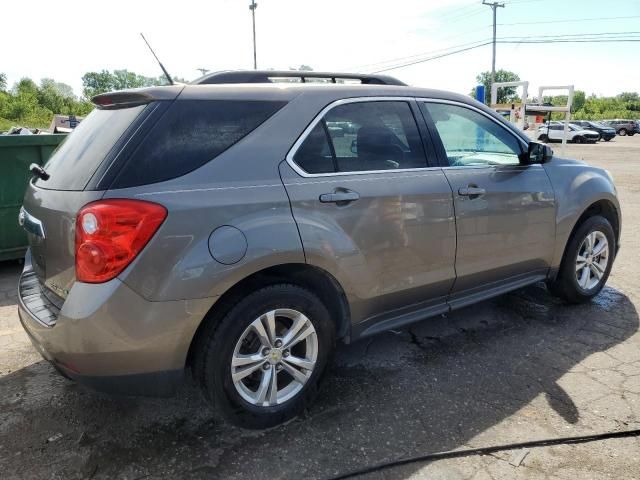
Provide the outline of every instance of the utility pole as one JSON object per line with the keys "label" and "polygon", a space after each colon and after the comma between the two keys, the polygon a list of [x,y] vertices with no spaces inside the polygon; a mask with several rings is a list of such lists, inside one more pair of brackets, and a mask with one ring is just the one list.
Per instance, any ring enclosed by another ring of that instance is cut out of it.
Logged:
{"label": "utility pole", "polygon": [[506,4],[497,2],[490,3],[485,0],[483,0],[482,4],[492,7],[493,17],[493,53],[492,57],[491,86],[495,83],[495,76],[496,54],[496,27],[497,7],[504,8]]}
{"label": "utility pole", "polygon": [[257,3],[255,3],[255,0],[251,0],[251,5],[249,5],[249,9],[250,9],[252,13],[253,31],[253,48],[254,66],[254,70],[257,70],[257,65],[256,42],[256,38],[255,15],[255,11],[257,7]]}
{"label": "utility pole", "polygon": [[211,70],[204,68],[200,67],[202,68],[196,68],[196,70],[200,71],[203,76]]}

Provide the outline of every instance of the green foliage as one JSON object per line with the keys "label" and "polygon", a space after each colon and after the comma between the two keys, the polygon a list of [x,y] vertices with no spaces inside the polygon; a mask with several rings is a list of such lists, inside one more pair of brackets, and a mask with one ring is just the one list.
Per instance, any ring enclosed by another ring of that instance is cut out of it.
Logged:
{"label": "green foliage", "polygon": [[[517,87],[503,87],[498,90],[497,95],[497,103],[501,104],[513,102],[520,100],[517,91]],[[491,71],[487,71],[479,74],[476,78],[477,83],[485,86],[485,104],[489,105],[491,100]],[[501,69],[496,71],[495,78],[495,82],[506,82],[519,81],[520,79],[519,75],[513,72]],[[475,88],[471,91],[471,96],[475,97]]]}
{"label": "green foliage", "polygon": [[7,86],[7,78],[6,74],[2,73],[0,73],[0,91],[5,91]]}
{"label": "green foliage", "polygon": [[[578,120],[595,120],[614,119],[618,118],[625,119],[640,119],[640,95],[635,92],[624,92],[614,97],[597,97],[593,95],[586,97],[585,93],[581,91],[575,91],[572,109],[572,117]],[[545,97],[543,101],[548,102],[554,105],[565,105],[568,97],[560,95],[561,96]],[[557,120],[564,118],[564,114],[560,113],[553,113],[552,118]]]}
{"label": "green foliage", "polygon": [[124,69],[122,70],[114,70],[112,74],[109,70],[103,70],[99,72],[88,72],[84,74],[82,78],[83,88],[83,94],[86,99],[89,99],[96,95],[107,92],[131,88],[135,88],[158,85],[167,83],[165,76],[159,77],[146,77]]}
{"label": "green foliage", "polygon": [[[152,86],[165,85],[169,83],[164,75],[156,77],[147,77],[124,69],[122,70],[114,70],[113,73],[107,70],[103,70],[99,72],[88,72],[84,74],[82,78],[83,86],[83,95],[88,101],[94,96],[102,93],[126,89]],[[179,83],[188,83],[184,79],[177,77],[173,77],[173,81]]]}
{"label": "green foliage", "polygon": [[5,88],[0,88],[0,131],[6,130],[13,126],[24,126],[32,128],[48,128],[50,124],[54,114],[59,114],[83,116],[89,113],[93,107],[89,102],[76,98],[70,86],[50,79],[42,79],[40,85],[28,78],[24,78],[17,82],[10,91],[5,91],[6,85],[6,76],[0,74],[0,80],[5,79]]}

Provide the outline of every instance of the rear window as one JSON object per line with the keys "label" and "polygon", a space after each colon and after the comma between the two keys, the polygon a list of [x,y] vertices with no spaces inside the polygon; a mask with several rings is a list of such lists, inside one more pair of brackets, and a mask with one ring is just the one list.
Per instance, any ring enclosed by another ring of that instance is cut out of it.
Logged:
{"label": "rear window", "polygon": [[83,190],[94,173],[121,136],[144,109],[144,105],[134,107],[111,110],[94,109],[57,148],[44,167],[50,178],[45,181],[39,179],[34,183],[40,188],[60,190]]}
{"label": "rear window", "polygon": [[110,188],[123,188],[165,181],[188,173],[210,161],[251,132],[281,108],[287,102],[263,101],[201,100],[180,100],[174,102],[149,133],[134,150]]}

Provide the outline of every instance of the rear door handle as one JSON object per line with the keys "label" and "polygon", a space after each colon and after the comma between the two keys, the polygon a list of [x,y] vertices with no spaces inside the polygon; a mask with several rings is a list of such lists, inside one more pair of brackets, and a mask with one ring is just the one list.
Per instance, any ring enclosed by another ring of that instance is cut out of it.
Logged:
{"label": "rear door handle", "polygon": [[486,193],[485,189],[473,186],[469,186],[469,187],[460,188],[457,193],[461,196],[473,197],[477,197]]}
{"label": "rear door handle", "polygon": [[321,194],[319,198],[321,203],[346,203],[355,201],[359,199],[360,197],[358,193],[353,191],[335,191],[337,192]]}

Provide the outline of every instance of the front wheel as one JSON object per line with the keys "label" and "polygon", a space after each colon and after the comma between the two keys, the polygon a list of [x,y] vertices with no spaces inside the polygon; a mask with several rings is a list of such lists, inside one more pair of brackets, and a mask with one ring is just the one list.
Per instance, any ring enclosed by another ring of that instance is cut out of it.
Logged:
{"label": "front wheel", "polygon": [[607,219],[601,216],[592,216],[580,225],[569,241],[556,279],[547,284],[551,293],[564,299],[571,303],[581,303],[589,300],[599,293],[606,283],[611,270],[616,250],[616,241],[612,226]]}
{"label": "front wheel", "polygon": [[619,130],[618,133],[621,136],[626,136],[627,134],[627,130],[623,128]]}
{"label": "front wheel", "polygon": [[573,140],[573,143],[580,144],[584,143],[584,138],[580,136],[576,136]]}
{"label": "front wheel", "polygon": [[543,143],[548,143],[550,142],[549,137],[545,134],[543,134],[539,136],[538,140]]}
{"label": "front wheel", "polygon": [[268,428],[289,420],[300,413],[312,402],[318,390],[319,382],[333,352],[335,333],[334,325],[325,306],[313,293],[299,286],[287,284],[278,284],[255,291],[230,310],[207,340],[202,343],[203,369],[200,380],[207,396],[218,410],[231,422],[246,428]]}

